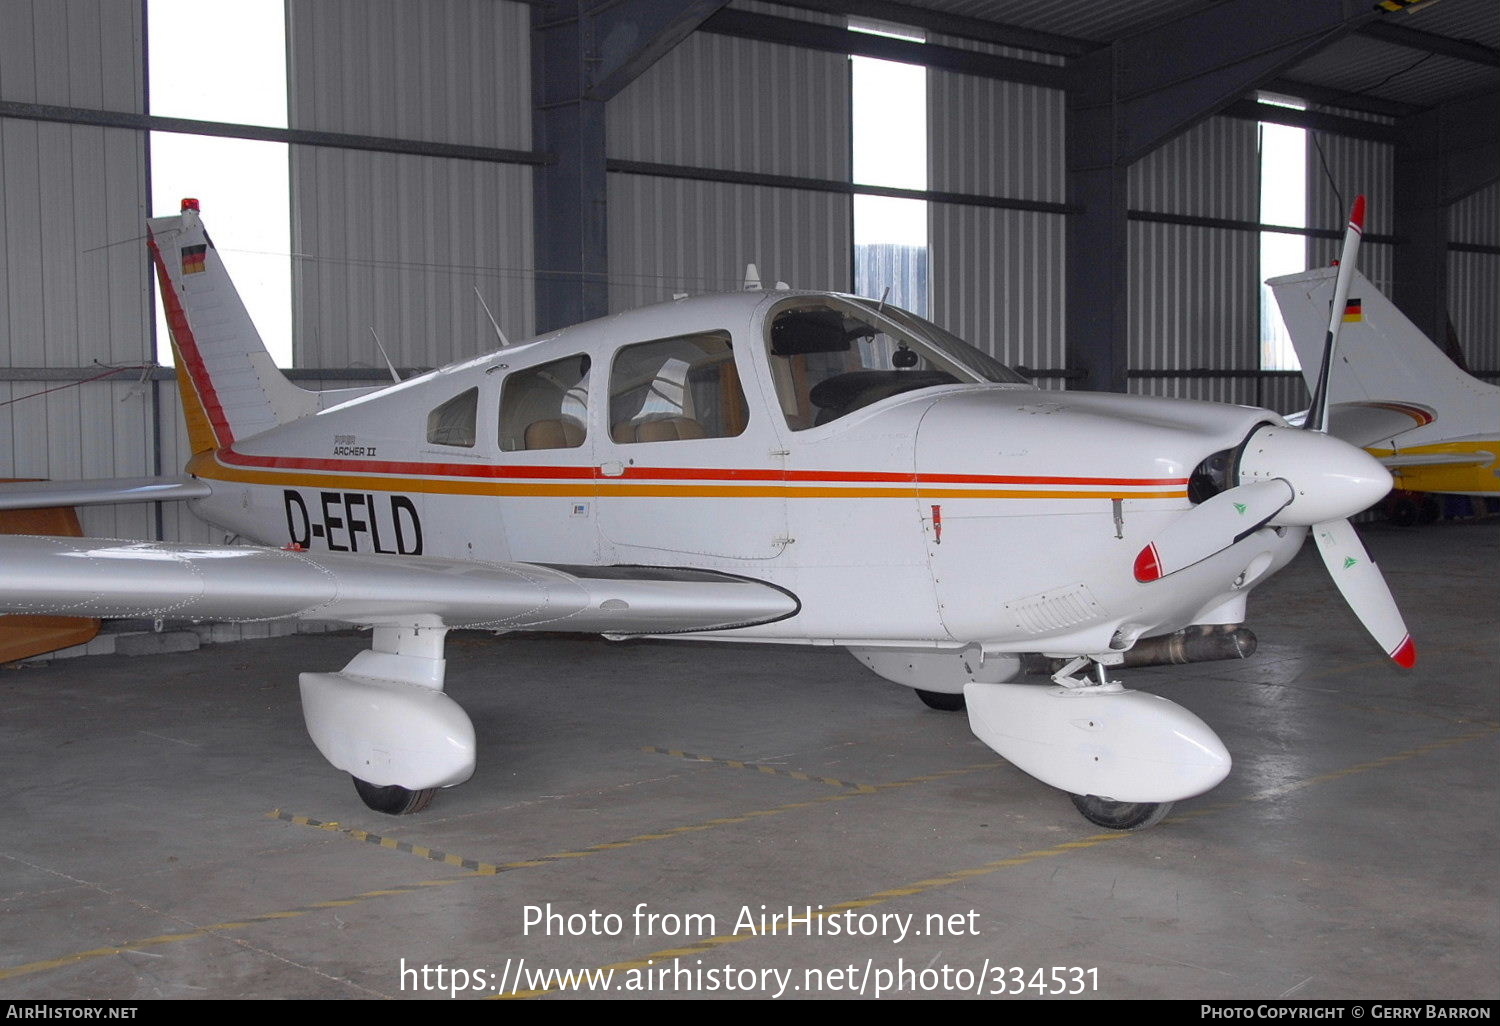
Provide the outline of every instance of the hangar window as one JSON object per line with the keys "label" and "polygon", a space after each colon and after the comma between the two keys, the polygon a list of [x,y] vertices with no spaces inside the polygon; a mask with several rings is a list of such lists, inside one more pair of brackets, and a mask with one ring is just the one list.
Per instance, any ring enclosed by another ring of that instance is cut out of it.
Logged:
{"label": "hangar window", "polygon": [[478,399],[478,387],[465,391],[434,408],[429,414],[427,420],[427,442],[434,444],[465,447],[473,447],[475,443]]}
{"label": "hangar window", "polygon": [[501,449],[505,451],[562,449],[582,447],[586,439],[590,360],[587,355],[576,355],[531,368],[513,372],[505,380],[500,403],[499,432]]}
{"label": "hangar window", "polygon": [[738,436],[746,429],[749,411],[734,360],[730,336],[722,331],[654,341],[622,348],[615,357],[611,376],[610,409],[611,437],[620,444]]}
{"label": "hangar window", "polygon": [[[1307,225],[1308,131],[1304,128],[1261,121],[1259,128],[1260,170],[1260,219],[1263,224],[1303,230]],[[1308,239],[1302,231],[1264,231],[1260,233],[1260,361],[1262,370],[1297,370],[1301,367],[1271,289],[1263,283],[1267,278],[1304,271],[1308,265]],[[1302,110],[1308,106],[1304,101],[1262,93],[1258,99],[1264,104]]]}
{"label": "hangar window", "polygon": [[[852,148],[852,177],[857,184],[923,191],[928,187],[927,67],[863,56],[851,58]],[[929,308],[928,203],[924,200],[856,193],[853,199],[855,292],[924,314]],[[850,30],[924,43],[922,30],[863,18],[849,18]]]}
{"label": "hangar window", "polygon": [[[151,202],[154,215],[176,215],[183,197],[198,198],[216,236],[234,244],[218,250],[251,317],[277,366],[291,366],[293,325],[289,146],[283,142],[153,131],[149,135]],[[282,0],[246,0],[231,4],[207,4],[199,0],[151,0],[146,5],[150,112],[155,115],[256,126],[288,128],[285,10]],[[163,305],[157,298],[157,360],[170,367],[173,360]]]}

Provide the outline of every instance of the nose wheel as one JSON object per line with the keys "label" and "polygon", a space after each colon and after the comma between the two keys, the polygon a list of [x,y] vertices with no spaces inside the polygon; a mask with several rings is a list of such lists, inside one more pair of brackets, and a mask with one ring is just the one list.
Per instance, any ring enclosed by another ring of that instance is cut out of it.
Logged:
{"label": "nose wheel", "polygon": [[965,696],[961,693],[953,693],[937,692],[921,689],[915,689],[918,697],[928,707],[936,710],[952,712],[965,710],[966,706]]}
{"label": "nose wheel", "polygon": [[436,793],[436,788],[414,790],[395,785],[381,786],[356,777],[352,777],[355,787],[360,798],[369,809],[389,815],[404,815],[418,813],[427,808]]}
{"label": "nose wheel", "polygon": [[1094,795],[1070,794],[1070,798],[1081,815],[1090,822],[1098,826],[1113,830],[1130,831],[1145,829],[1159,823],[1172,809],[1174,802],[1120,802]]}

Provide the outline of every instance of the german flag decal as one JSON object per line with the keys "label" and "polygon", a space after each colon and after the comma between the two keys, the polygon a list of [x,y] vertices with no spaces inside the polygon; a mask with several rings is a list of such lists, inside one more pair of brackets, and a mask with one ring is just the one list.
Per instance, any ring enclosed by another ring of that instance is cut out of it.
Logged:
{"label": "german flag decal", "polygon": [[1347,300],[1345,310],[1342,319],[1344,323],[1354,322],[1358,322],[1363,320],[1361,299],[1352,298]]}
{"label": "german flag decal", "polygon": [[181,248],[182,272],[186,274],[203,272],[206,268],[206,245],[195,245]]}

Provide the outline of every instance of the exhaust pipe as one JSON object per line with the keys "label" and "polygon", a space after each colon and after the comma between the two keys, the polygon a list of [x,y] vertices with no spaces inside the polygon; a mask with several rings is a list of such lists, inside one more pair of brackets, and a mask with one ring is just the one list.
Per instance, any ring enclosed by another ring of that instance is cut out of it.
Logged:
{"label": "exhaust pipe", "polygon": [[1253,632],[1243,626],[1225,625],[1193,625],[1168,635],[1142,639],[1125,653],[1123,665],[1129,667],[1182,664],[1200,662],[1249,658],[1257,649],[1257,639]]}
{"label": "exhaust pipe", "polygon": [[[1138,667],[1182,664],[1247,658],[1256,652],[1258,642],[1254,632],[1242,626],[1226,624],[1216,625],[1190,625],[1169,635],[1141,639],[1123,655],[1122,667]],[[1052,675],[1065,665],[1066,660],[1030,654],[1023,656],[1024,673]]]}

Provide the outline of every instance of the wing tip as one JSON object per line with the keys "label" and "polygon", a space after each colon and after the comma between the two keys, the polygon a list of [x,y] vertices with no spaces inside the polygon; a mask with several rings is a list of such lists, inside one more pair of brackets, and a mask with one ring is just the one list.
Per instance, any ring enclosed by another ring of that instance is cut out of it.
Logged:
{"label": "wing tip", "polygon": [[1160,559],[1153,541],[1140,551],[1135,560],[1133,569],[1135,577],[1140,583],[1149,583],[1160,579],[1163,575]]}

